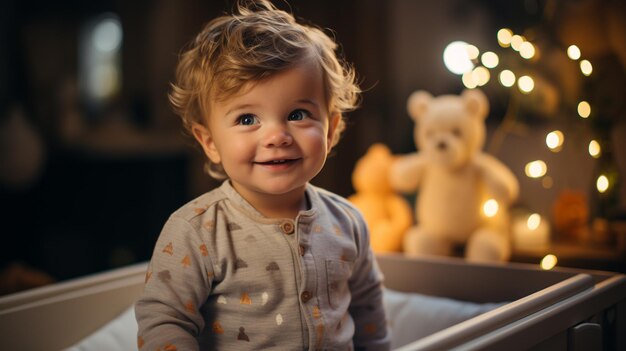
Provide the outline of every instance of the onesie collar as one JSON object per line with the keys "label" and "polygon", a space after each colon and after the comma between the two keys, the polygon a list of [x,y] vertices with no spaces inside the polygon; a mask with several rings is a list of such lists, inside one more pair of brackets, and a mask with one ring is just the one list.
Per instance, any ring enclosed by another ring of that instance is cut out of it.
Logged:
{"label": "onesie collar", "polygon": [[[269,224],[282,223],[286,221],[294,221],[290,218],[270,218],[266,217],[255,208],[236,191],[228,179],[226,179],[219,188],[226,196],[236,208],[249,218],[257,222]],[[298,221],[302,220],[309,221],[317,215],[320,204],[319,194],[316,189],[316,187],[307,182],[305,188],[305,195],[310,205],[310,209],[304,211],[300,211],[296,219]]]}

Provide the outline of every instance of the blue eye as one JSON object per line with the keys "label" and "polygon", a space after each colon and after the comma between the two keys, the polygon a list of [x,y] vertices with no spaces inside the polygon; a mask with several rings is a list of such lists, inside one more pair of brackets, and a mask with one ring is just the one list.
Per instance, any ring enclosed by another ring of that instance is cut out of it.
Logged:
{"label": "blue eye", "polygon": [[237,123],[241,125],[253,125],[257,123],[257,119],[254,115],[250,114],[246,114],[239,116],[237,120]]}
{"label": "blue eye", "polygon": [[304,119],[310,115],[310,114],[308,111],[300,109],[294,111],[289,114],[288,119],[290,121],[299,121]]}

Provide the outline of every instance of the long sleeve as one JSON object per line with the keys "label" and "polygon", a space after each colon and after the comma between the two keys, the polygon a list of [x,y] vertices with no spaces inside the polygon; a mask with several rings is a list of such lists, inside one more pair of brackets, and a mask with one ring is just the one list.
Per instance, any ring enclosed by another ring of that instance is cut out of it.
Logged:
{"label": "long sleeve", "polygon": [[214,273],[207,248],[194,228],[184,218],[170,217],[159,236],[146,276],[146,282],[143,294],[136,303],[136,316],[139,328],[138,335],[138,350],[199,350],[198,343],[196,338],[206,325],[200,310],[210,292]]}
{"label": "long sleeve", "polygon": [[369,235],[364,221],[359,216],[361,225],[358,235],[359,256],[355,262],[355,266],[349,284],[352,298],[350,303],[349,312],[355,321],[355,331],[353,339],[355,350],[390,350],[390,338],[385,310],[383,304],[382,275],[378,267],[373,253],[369,244]]}

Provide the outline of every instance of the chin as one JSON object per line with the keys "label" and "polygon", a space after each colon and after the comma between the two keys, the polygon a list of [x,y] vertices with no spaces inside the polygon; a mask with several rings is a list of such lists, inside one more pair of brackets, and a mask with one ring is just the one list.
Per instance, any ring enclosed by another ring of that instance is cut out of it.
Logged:
{"label": "chin", "polygon": [[303,190],[305,186],[305,183],[301,184],[287,184],[279,181],[274,184],[272,182],[268,182],[258,189],[262,192],[271,195],[283,195],[299,190]]}

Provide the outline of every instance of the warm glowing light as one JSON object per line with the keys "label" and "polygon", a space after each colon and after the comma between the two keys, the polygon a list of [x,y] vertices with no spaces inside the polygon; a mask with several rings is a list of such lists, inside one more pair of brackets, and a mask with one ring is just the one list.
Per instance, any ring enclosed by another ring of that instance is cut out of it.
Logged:
{"label": "warm glowing light", "polygon": [[469,71],[462,74],[462,81],[464,85],[467,89],[473,89],[477,87],[477,85],[474,79],[473,71]]}
{"label": "warm glowing light", "polygon": [[609,182],[608,178],[604,175],[600,175],[597,179],[596,184],[597,190],[601,193],[603,193],[607,191],[609,187]]}
{"label": "warm glowing light", "polygon": [[535,213],[534,213],[530,215],[527,220],[527,227],[532,231],[536,230],[539,226],[541,222],[541,217],[539,214]]}
{"label": "warm glowing light", "polygon": [[542,259],[540,264],[541,268],[545,270],[549,270],[553,269],[556,265],[558,261],[557,257],[556,256],[552,254],[548,254]]}
{"label": "warm glowing light", "polygon": [[506,87],[510,87],[514,85],[516,80],[516,76],[515,75],[512,71],[508,70],[504,70],[499,74],[499,79],[501,84]]}
{"label": "warm glowing light", "polygon": [[482,86],[486,84],[487,84],[490,79],[490,74],[487,68],[480,66],[475,68],[472,72],[472,76],[474,81],[478,86]]}
{"label": "warm glowing light", "polygon": [[547,134],[546,139],[546,145],[553,151],[559,151],[564,141],[564,135],[560,130],[556,130]]}
{"label": "warm glowing light", "polygon": [[499,30],[497,34],[498,42],[502,47],[508,47],[511,45],[511,41],[513,34],[513,33],[510,29],[506,28],[503,28]]}
{"label": "warm glowing light", "polygon": [[588,118],[590,116],[591,112],[591,108],[590,104],[586,101],[582,101],[578,104],[577,109],[577,111],[580,117],[584,118]]}
{"label": "warm glowing light", "polygon": [[486,52],[481,55],[481,61],[484,66],[488,68],[494,68],[498,66],[499,62],[499,57],[493,52],[488,51],[490,52]]}
{"label": "warm glowing light", "polygon": [[582,73],[586,76],[592,75],[591,74],[593,70],[592,64],[587,60],[583,60],[581,61],[580,62],[580,68]]}
{"label": "warm glowing light", "polygon": [[480,65],[470,72],[467,72],[462,75],[462,81],[465,87],[469,89],[472,89],[478,86],[482,86],[488,83],[490,79],[490,74],[488,69]]}
{"label": "warm glowing light", "polygon": [[469,59],[472,60],[476,60],[479,56],[480,53],[478,48],[476,46],[469,44],[466,45],[466,50],[468,54]]}
{"label": "warm glowing light", "polygon": [[497,213],[499,209],[499,207],[498,202],[494,199],[488,199],[483,205],[483,210],[484,214],[488,217],[494,217]]}
{"label": "warm glowing light", "polygon": [[534,88],[534,80],[529,76],[523,76],[518,79],[518,87],[521,92],[527,94],[531,92]]}
{"label": "warm glowing light", "polygon": [[579,48],[575,45],[570,45],[567,50],[567,54],[570,59],[574,60],[578,60],[581,56],[581,52]]}
{"label": "warm glowing light", "polygon": [[527,41],[524,41],[520,46],[519,52],[521,57],[526,59],[530,59],[534,57],[535,53],[535,48],[533,44]]}
{"label": "warm glowing light", "polygon": [[597,158],[600,156],[601,152],[601,147],[598,141],[594,140],[592,140],[589,144],[588,149],[589,153],[592,157]]}
{"label": "warm glowing light", "polygon": [[519,51],[523,42],[525,41],[525,38],[523,36],[517,35],[513,35],[511,39],[511,46],[515,51]]}
{"label": "warm glowing light", "polygon": [[541,177],[546,174],[547,170],[547,166],[545,162],[541,160],[538,160],[527,163],[525,167],[525,173],[528,177],[533,178],[537,178]]}
{"label": "warm glowing light", "polygon": [[445,66],[454,74],[461,75],[466,72],[470,71],[475,67],[471,60],[468,50],[469,44],[461,41],[456,41],[449,44],[445,49],[443,54],[443,58]]}

